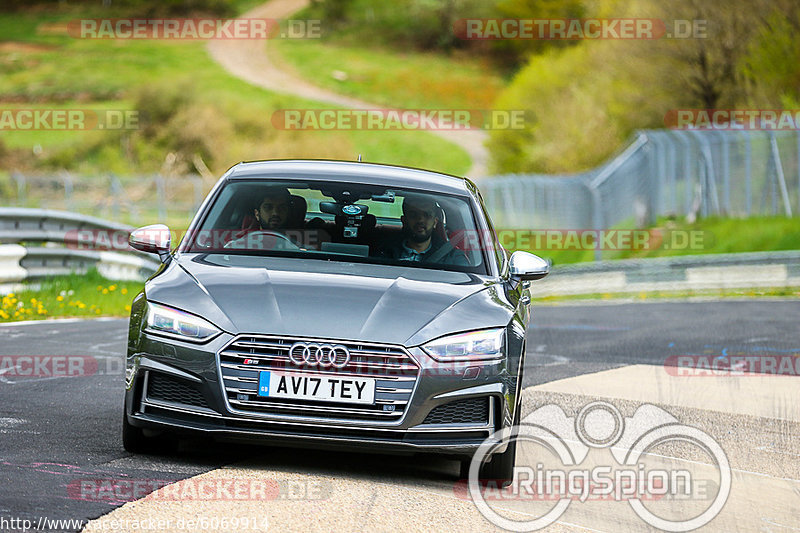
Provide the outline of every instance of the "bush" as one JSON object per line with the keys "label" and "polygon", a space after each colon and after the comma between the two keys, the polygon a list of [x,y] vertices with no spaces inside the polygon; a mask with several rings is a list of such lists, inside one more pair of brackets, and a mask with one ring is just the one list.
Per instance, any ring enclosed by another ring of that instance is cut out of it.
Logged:
{"label": "bush", "polygon": [[[231,16],[235,14],[232,5],[224,0],[112,0],[104,5],[129,16],[155,17],[164,16],[183,16],[203,14],[222,16]],[[64,7],[67,3],[63,0],[4,0],[0,7],[0,11],[13,11],[35,9],[39,8],[48,9]],[[96,8],[99,2],[95,0],[70,0],[68,5],[81,7]]]}

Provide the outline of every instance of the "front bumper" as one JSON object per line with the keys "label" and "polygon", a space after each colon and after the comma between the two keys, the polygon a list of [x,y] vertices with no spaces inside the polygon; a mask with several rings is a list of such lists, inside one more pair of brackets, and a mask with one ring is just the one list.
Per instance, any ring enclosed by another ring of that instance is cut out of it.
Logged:
{"label": "front bumper", "polygon": [[[264,444],[353,449],[400,453],[429,452],[460,456],[469,456],[494,432],[511,424],[516,398],[517,376],[509,375],[504,361],[439,364],[419,349],[405,349],[420,369],[412,393],[401,417],[391,420],[356,420],[323,416],[291,416],[245,411],[231,407],[220,378],[219,353],[235,339],[226,333],[203,346],[141,333],[136,349],[129,352],[127,368],[126,413],[129,423],[137,427],[182,432],[201,432],[219,439],[252,441]],[[451,405],[455,402],[485,402],[486,408],[478,418],[469,421],[428,416],[438,407]],[[181,386],[164,389],[163,382],[165,378]]]}

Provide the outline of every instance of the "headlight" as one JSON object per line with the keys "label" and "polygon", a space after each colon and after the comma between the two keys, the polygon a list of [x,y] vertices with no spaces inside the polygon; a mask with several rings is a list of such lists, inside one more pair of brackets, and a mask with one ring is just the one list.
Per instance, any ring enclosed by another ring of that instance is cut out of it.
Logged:
{"label": "headlight", "polygon": [[145,331],[189,341],[200,342],[209,340],[219,334],[221,330],[202,318],[174,309],[161,305],[148,302]]}
{"label": "headlight", "polygon": [[502,358],[504,354],[503,350],[504,346],[505,328],[496,328],[498,329],[483,330],[453,335],[437,339],[422,346],[423,350],[437,360],[442,361],[452,361]]}

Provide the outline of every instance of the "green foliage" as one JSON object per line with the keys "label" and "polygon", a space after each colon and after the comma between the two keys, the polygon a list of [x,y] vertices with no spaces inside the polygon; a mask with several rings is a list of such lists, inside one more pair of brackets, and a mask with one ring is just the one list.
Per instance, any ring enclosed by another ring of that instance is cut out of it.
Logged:
{"label": "green foliage", "polygon": [[[216,175],[241,160],[302,157],[353,159],[361,152],[366,160],[431,168],[452,173],[464,173],[470,165],[468,155],[448,142],[425,132],[289,131],[274,128],[270,119],[275,110],[319,107],[316,103],[265,91],[233,77],[210,59],[202,42],[76,40],[64,35],[64,23],[75,18],[73,11],[44,14],[34,10],[0,15],[0,34],[13,34],[16,42],[0,51],[0,96],[9,108],[50,108],[136,110],[140,112],[140,130],[41,131],[21,130],[3,132],[3,141],[8,151],[0,156],[1,167],[25,171],[66,169],[81,174],[104,174],[108,172],[125,175],[163,171],[165,161],[172,161],[169,172],[196,172],[192,161],[199,155]],[[238,10],[251,0],[234,2]],[[37,156],[30,157],[35,146]]]}
{"label": "green foliage", "polygon": [[[303,77],[317,85],[373,103],[395,108],[434,109],[491,109],[504,81],[486,58],[477,58],[463,52],[446,56],[432,52],[397,51],[389,47],[335,44],[315,39],[301,40],[285,40],[274,43],[282,58]],[[345,73],[344,77],[334,77],[334,71]],[[435,73],[435,75],[421,75],[421,73]]]}
{"label": "green foliage", "polygon": [[16,293],[0,296],[0,322],[74,316],[86,317],[107,316],[125,316],[129,314],[131,301],[143,287],[143,283],[134,281],[111,281],[100,275],[96,268],[91,268],[84,274],[76,274],[47,278],[38,283],[25,285],[23,289]]}
{"label": "green foliage", "polygon": [[667,31],[674,20],[700,21],[707,33],[693,38],[645,40],[587,40],[566,48],[548,48],[533,55],[498,98],[495,108],[529,110],[535,117],[524,130],[492,131],[490,142],[494,170],[500,172],[570,173],[591,168],[601,163],[623,146],[635,129],[664,127],[664,117],[669,110],[688,108],[795,108],[800,96],[800,6],[788,1],[744,0],[675,0],[667,3],[654,0],[618,0],[609,4],[586,3],[588,17],[650,17],[668,21]]}
{"label": "green foliage", "polygon": [[371,0],[322,0],[313,3],[307,13],[308,17],[324,20],[328,34],[334,33],[339,41],[363,43],[368,42],[385,44],[399,49],[446,50],[465,46],[470,43],[460,40],[454,35],[453,26],[456,21],[463,18],[482,18],[493,16],[493,3],[480,0],[397,0],[389,2],[375,2]]}
{"label": "green foliage", "polygon": [[[530,19],[578,19],[586,16],[587,9],[583,0],[500,0],[496,3],[494,16],[499,18]],[[517,67],[524,63],[525,58],[533,54],[541,53],[547,50],[564,48],[575,45],[578,41],[562,40],[547,40],[535,39],[531,40],[516,39],[492,41],[490,47],[492,58],[500,64],[512,67]]]}
{"label": "green foliage", "polygon": [[[653,238],[653,246],[647,249],[627,250],[603,250],[603,260],[639,258],[651,258],[673,256],[791,250],[800,249],[800,228],[795,219],[784,217],[755,217],[742,219],[711,217],[698,220],[692,224],[668,219],[660,219],[655,227],[650,229],[652,235],[664,235],[667,242],[680,243],[680,246],[665,247],[663,241]],[[529,248],[525,250],[552,260],[555,265],[582,262],[594,261],[594,250],[586,249],[539,249]],[[690,235],[694,236],[696,246],[688,246]],[[534,243],[534,239],[530,238],[526,242]]]}
{"label": "green foliage", "polygon": [[[102,5],[107,9],[130,16],[156,17],[161,16],[181,16],[203,14],[223,16],[229,16],[235,13],[233,3],[223,0],[112,0]],[[66,6],[64,0],[4,0],[0,10],[10,12],[22,10],[29,11],[43,9],[62,9],[66,7],[80,9],[91,8],[98,8],[98,0],[70,0],[69,5]]]}

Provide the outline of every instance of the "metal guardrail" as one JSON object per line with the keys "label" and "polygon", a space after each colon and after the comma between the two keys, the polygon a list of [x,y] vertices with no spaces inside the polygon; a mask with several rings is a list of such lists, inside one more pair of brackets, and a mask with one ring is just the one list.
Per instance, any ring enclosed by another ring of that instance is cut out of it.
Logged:
{"label": "metal guardrail", "polygon": [[702,255],[608,261],[567,265],[554,267],[548,277],[532,284],[532,292],[535,297],[563,295],[636,293],[640,292],[762,288],[800,287],[800,251],[769,252]]}
{"label": "metal guardrail", "polygon": [[84,273],[94,266],[105,278],[117,280],[140,280],[150,276],[161,264],[155,257],[132,250],[128,252],[82,249],[78,238],[81,231],[97,231],[126,236],[132,231],[130,227],[89,216],[53,210],[18,208],[0,208],[0,283],[16,282],[72,273]]}
{"label": "metal guardrail", "polygon": [[[556,266],[549,277],[532,285],[535,297],[599,293],[629,293],[658,290],[664,291],[764,287],[800,287],[800,251],[784,251],[671,257],[648,259],[634,259]],[[82,273],[95,266],[108,279],[144,279],[153,273],[161,264],[154,256],[137,252],[104,251],[80,249],[78,232],[86,230],[128,234],[132,228],[93,217],[52,210],[16,208],[0,208],[0,284],[75,272]],[[19,243],[38,243],[40,246],[24,246]]]}

